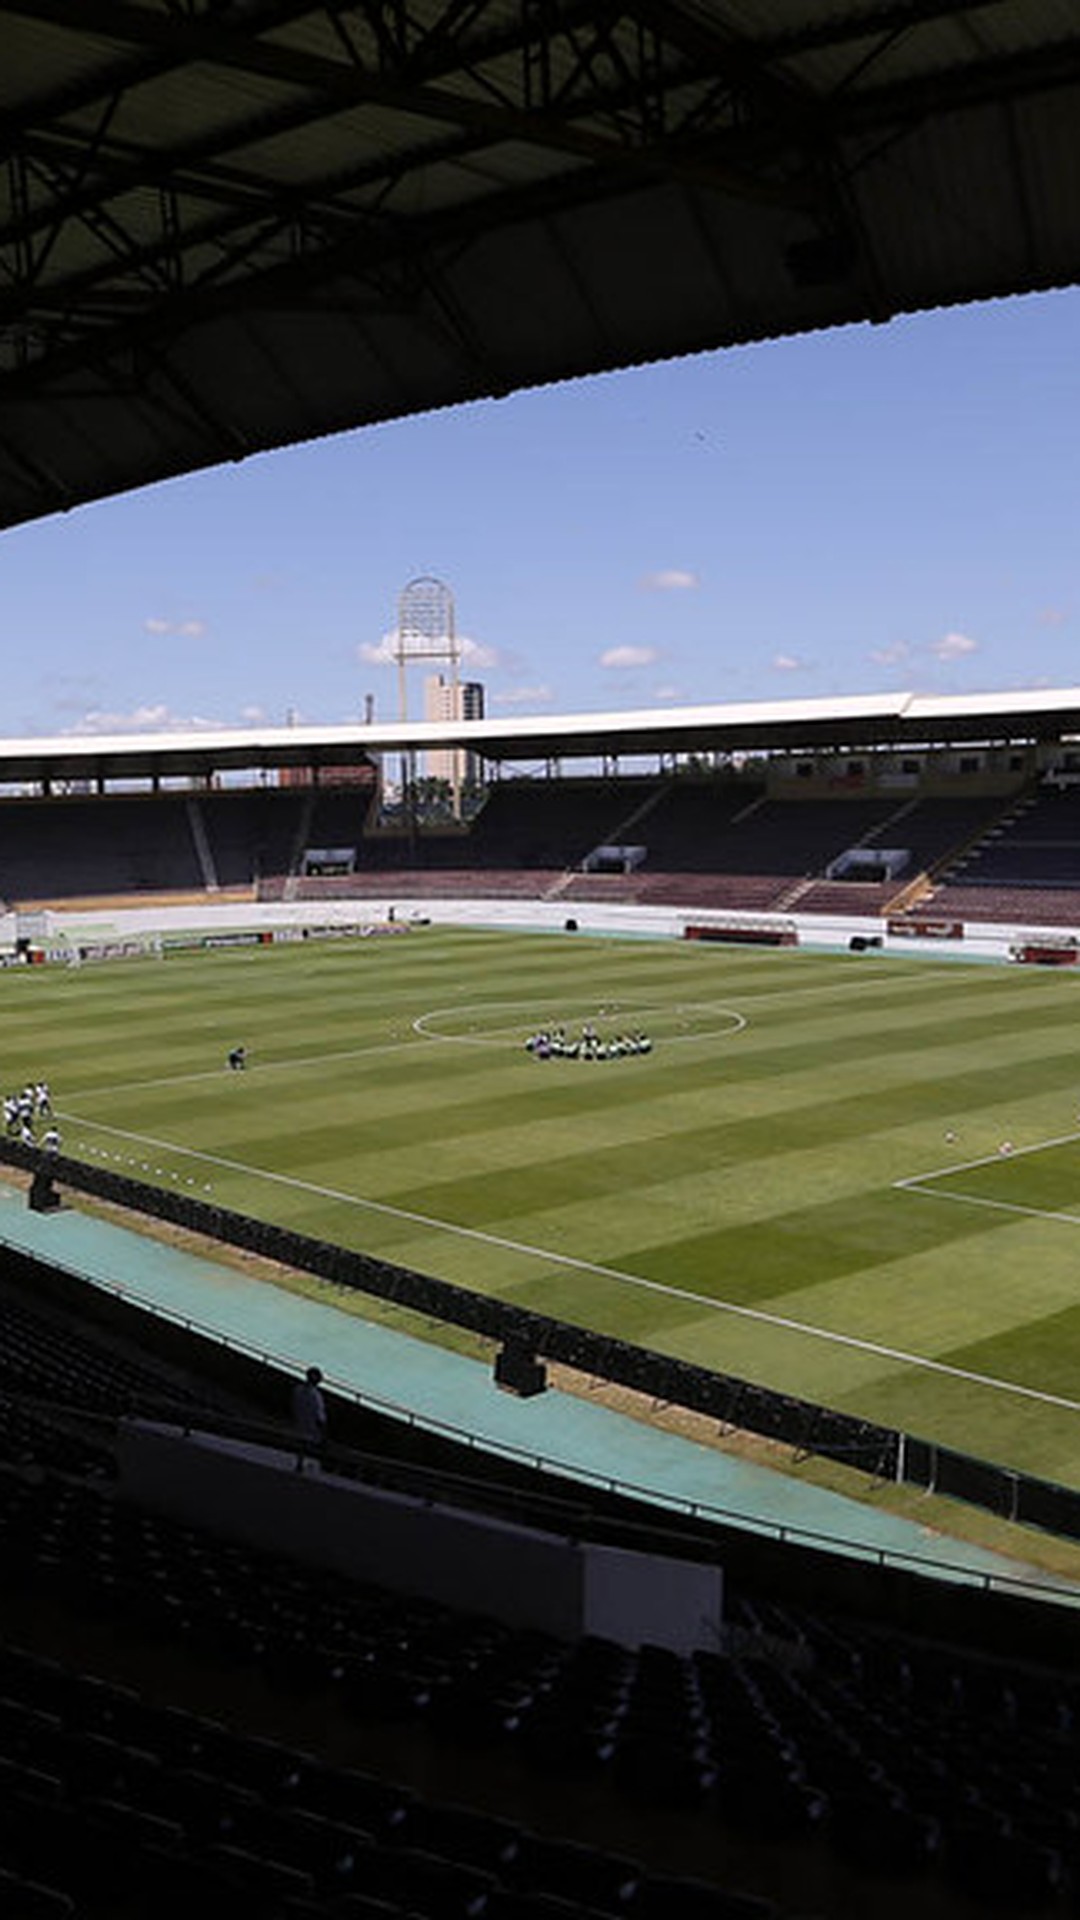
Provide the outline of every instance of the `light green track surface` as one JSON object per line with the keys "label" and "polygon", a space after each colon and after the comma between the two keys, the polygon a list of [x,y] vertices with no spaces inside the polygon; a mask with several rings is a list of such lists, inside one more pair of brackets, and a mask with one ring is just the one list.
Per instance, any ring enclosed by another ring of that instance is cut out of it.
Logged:
{"label": "light green track surface", "polygon": [[[1080,1484],[1080,980],[1072,972],[652,943],[426,930],[390,938],[233,950],[63,970],[10,970],[0,981],[0,1076],[5,1087],[47,1076],[61,1117],[64,1150],[215,1201],[677,1355],[1072,1484]],[[531,1059],[524,1037],[546,1023],[577,1032],[588,1019],[605,1035],[644,1026],[655,1042],[651,1055],[600,1062]],[[237,1041],[249,1048],[250,1071],[228,1074],[224,1054]]]}

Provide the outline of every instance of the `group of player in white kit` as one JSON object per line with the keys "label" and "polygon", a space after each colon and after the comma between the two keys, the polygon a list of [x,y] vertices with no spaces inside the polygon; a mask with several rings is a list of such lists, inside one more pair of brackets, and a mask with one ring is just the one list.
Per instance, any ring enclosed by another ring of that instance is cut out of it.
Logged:
{"label": "group of player in white kit", "polygon": [[[61,1142],[60,1134],[52,1118],[51,1092],[48,1083],[44,1080],[27,1084],[18,1092],[3,1096],[4,1127],[7,1137],[28,1146],[39,1146],[48,1151],[59,1151]],[[37,1129],[43,1124],[44,1131],[39,1138]]]}
{"label": "group of player in white kit", "polygon": [[590,1022],[586,1022],[577,1038],[570,1039],[562,1026],[540,1030],[525,1041],[525,1048],[537,1059],[563,1058],[591,1060],[607,1060],[650,1053],[653,1047],[649,1036],[640,1030],[603,1037]]}

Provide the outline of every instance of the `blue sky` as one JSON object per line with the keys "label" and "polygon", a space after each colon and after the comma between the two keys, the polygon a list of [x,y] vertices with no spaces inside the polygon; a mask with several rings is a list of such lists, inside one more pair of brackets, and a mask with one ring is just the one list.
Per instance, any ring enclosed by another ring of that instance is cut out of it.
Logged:
{"label": "blue sky", "polygon": [[[493,715],[914,690],[968,693],[1075,684],[1080,583],[1080,293],[1071,290],[743,348],[455,409],[295,448],[118,498],[0,535],[7,735],[208,724],[342,723],[361,717],[369,693],[378,719],[397,718],[397,672],[382,659],[402,588],[417,575],[436,575],[452,589],[469,675],[483,680]],[[410,674],[410,717],[421,717],[420,670]]]}

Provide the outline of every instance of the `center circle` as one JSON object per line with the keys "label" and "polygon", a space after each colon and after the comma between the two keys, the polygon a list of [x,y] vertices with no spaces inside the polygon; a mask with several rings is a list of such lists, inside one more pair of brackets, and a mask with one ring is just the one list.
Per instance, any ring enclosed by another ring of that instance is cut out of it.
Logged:
{"label": "center circle", "polygon": [[[575,1029],[586,1023],[603,1026],[605,1031],[652,1026],[653,1036],[665,1045],[684,1041],[731,1037],[747,1028],[747,1017],[736,1009],[713,1003],[601,1002],[538,1014],[535,1002],[495,1001],[432,1009],[414,1018],[412,1028],[419,1037],[450,1043],[483,1046],[521,1044],[539,1029]],[[503,1017],[510,1013],[521,1016],[508,1020]]]}

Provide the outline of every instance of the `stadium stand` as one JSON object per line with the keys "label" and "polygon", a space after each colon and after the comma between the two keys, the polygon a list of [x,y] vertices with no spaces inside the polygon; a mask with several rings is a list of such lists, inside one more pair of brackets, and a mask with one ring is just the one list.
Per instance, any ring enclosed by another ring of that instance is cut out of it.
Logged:
{"label": "stadium stand", "polygon": [[0,1460],[12,1466],[40,1465],[112,1477],[114,1452],[108,1438],[118,1417],[138,1410],[143,1413],[250,1412],[250,1405],[162,1363],[150,1364],[137,1348],[99,1339],[72,1313],[31,1306],[10,1278],[0,1277]]}
{"label": "stadium stand", "polygon": [[[419,898],[555,898],[566,901],[757,912],[798,911],[828,915],[884,916],[922,874],[934,874],[992,834],[1016,803],[993,793],[974,797],[768,797],[762,783],[743,776],[694,774],[659,781],[505,780],[495,787],[468,830],[367,831],[354,875],[265,879],[258,892],[261,899],[377,898],[392,889]],[[907,856],[902,872],[889,879],[829,878],[829,866],[853,848],[872,851],[875,845],[902,846]],[[625,871],[600,870],[591,863],[598,849],[639,848],[640,863]]]}
{"label": "stadium stand", "polygon": [[301,873],[308,848],[341,848],[350,853],[360,844],[374,790],[353,784],[344,788],[268,790],[260,793],[223,793],[201,797],[199,804],[217,878],[220,886],[255,887],[264,875],[283,883]]}
{"label": "stadium stand", "polygon": [[469,836],[477,865],[489,868],[567,869],[579,865],[596,846],[629,838],[632,823],[656,800],[662,788],[659,781],[630,777],[625,780],[566,779],[498,782],[490,791]]}
{"label": "stadium stand", "polygon": [[223,796],[209,802],[201,796],[197,803],[203,823],[216,884],[223,887],[252,887],[264,873],[286,878],[295,868],[301,846],[306,840],[311,795],[266,792]]}
{"label": "stadium stand", "polygon": [[559,870],[477,870],[467,867],[460,870],[404,867],[359,870],[347,875],[309,875],[290,882],[280,879],[261,884],[257,892],[260,902],[289,899],[308,903],[330,900],[392,901],[395,895],[417,899],[507,899],[536,900],[559,888],[563,876]]}
{"label": "stadium stand", "polygon": [[903,844],[912,848],[912,870],[938,871],[945,862],[952,862],[974,844],[981,843],[999,829],[1002,819],[1011,813],[1016,803],[1011,797],[1003,801],[999,795],[968,798],[925,797],[914,802],[904,815],[902,823]]}
{"label": "stadium stand", "polygon": [[[16,798],[0,803],[0,898],[18,907],[143,899],[376,900],[382,897],[548,899],[757,912],[866,916],[925,912],[928,905],[949,918],[1068,926],[1080,916],[1080,804],[1074,788],[1031,787],[1007,796],[770,796],[759,779],[726,773],[658,778],[506,779],[496,784],[468,826],[387,826],[376,818],[374,779],[176,792]],[[876,846],[904,849],[904,868],[888,878],[829,874],[834,863],[855,848],[871,856]],[[622,872],[596,856],[629,848],[637,854]]]}
{"label": "stadium stand", "polygon": [[[0,1782],[0,1891],[13,1917],[221,1914],[245,1907],[279,1920],[571,1920],[571,1916],[762,1920],[919,1910],[933,1920],[984,1912],[1064,1914],[1080,1895],[1075,1775],[1080,1685],[1026,1617],[1013,1654],[981,1650],[975,1607],[968,1632],[925,1635],[858,1610],[799,1598],[782,1574],[731,1581],[722,1638],[693,1655],[587,1637],[571,1641],[500,1622],[497,1593],[483,1618],[262,1549],[120,1498],[102,1467],[113,1411],[168,1400],[225,1421],[260,1398],[198,1382],[194,1345],[184,1345],[187,1366],[127,1351],[114,1326],[87,1324],[9,1278],[3,1288],[4,1408],[31,1377],[47,1418],[15,1441],[0,1424]],[[54,1419],[85,1424],[94,1439],[85,1457],[53,1458]],[[504,1503],[505,1491],[473,1483],[472,1501]],[[263,1375],[262,1395],[282,1395],[285,1383]],[[367,1456],[364,1472],[400,1472]]]}
{"label": "stadium stand", "polygon": [[197,891],[204,884],[183,796],[113,796],[90,802],[84,798],[6,801],[0,809],[0,894],[9,901],[30,902],[88,896]]}
{"label": "stadium stand", "polygon": [[[674,789],[668,804],[675,810],[669,824],[659,808],[650,822],[649,865],[669,872],[700,871],[734,874],[770,874],[796,880],[820,872],[845,849],[859,844],[886,824],[896,809],[895,800],[774,800],[762,796],[740,805],[741,794],[732,795],[730,817],[715,819],[712,797],[706,789]],[[661,836],[655,843],[651,835],[657,827]]]}
{"label": "stadium stand", "polygon": [[945,876],[962,875],[963,885],[1019,886],[1052,889],[1080,886],[1080,793],[1076,788],[1040,787],[1029,791],[1005,814],[990,834],[984,835],[966,855],[950,863]]}
{"label": "stadium stand", "polygon": [[250,892],[264,873],[283,881],[300,870],[305,848],[359,845],[373,790],[354,784],[345,788],[278,788],[5,800],[0,806],[0,897],[22,905],[155,894],[199,895],[228,889]]}
{"label": "stadium stand", "polygon": [[973,921],[1016,922],[1022,925],[1073,926],[1080,918],[1080,795],[1075,787],[1042,786],[1027,791],[991,829],[941,866],[932,897],[934,910]]}
{"label": "stadium stand", "polygon": [[990,923],[1020,928],[1049,927],[1073,928],[1080,925],[1080,890],[998,885],[974,886],[947,883],[933,889],[920,904],[922,910],[930,909],[938,917],[976,923]]}
{"label": "stadium stand", "polygon": [[[0,1290],[0,1903],[13,1916],[235,1915],[237,1907],[288,1920],[564,1920],[598,1914],[644,1920],[836,1920],[854,1913],[960,1920],[988,1911],[1056,1916],[1080,1910],[1080,1807],[1074,1782],[1080,1699],[1073,1663],[1030,1615],[983,1641],[984,1616],[956,1601],[931,1633],[854,1594],[841,1604],[818,1568],[818,1593],[790,1555],[731,1562],[723,1634],[696,1654],[523,1631],[497,1617],[467,1615],[387,1584],[363,1583],[135,1505],[116,1488],[116,1422],[135,1410],[236,1429],[268,1417],[287,1389],[268,1376],[256,1393],[203,1370],[190,1349],[172,1362],[7,1277]],[[5,802],[0,812],[0,891],[26,901],[237,889],[275,898],[538,897],[776,910],[797,888],[799,912],[882,912],[897,883],[828,880],[826,867],[849,846],[904,845],[911,870],[945,878],[929,897],[934,913],[1052,926],[1080,923],[1080,878],[1071,886],[1080,815],[1072,792],[951,799],[769,799],[759,784],[695,776],[691,781],[502,782],[469,831],[391,833],[373,826],[371,790],[292,788]],[[644,866],[626,874],[581,871],[595,846],[633,841],[648,848]],[[304,874],[307,849],[355,847],[356,872]],[[394,1487],[404,1462],[390,1450],[351,1464],[371,1481]],[[507,1488],[475,1479],[468,1498],[505,1514]],[[433,1457],[409,1464],[434,1499],[444,1486]],[[531,1512],[525,1484],[515,1487],[516,1513]]]}

